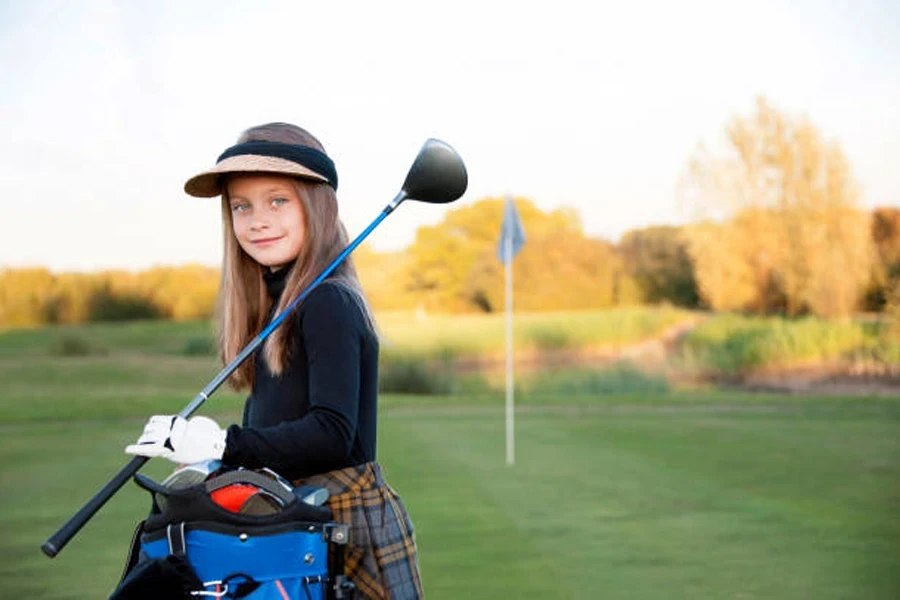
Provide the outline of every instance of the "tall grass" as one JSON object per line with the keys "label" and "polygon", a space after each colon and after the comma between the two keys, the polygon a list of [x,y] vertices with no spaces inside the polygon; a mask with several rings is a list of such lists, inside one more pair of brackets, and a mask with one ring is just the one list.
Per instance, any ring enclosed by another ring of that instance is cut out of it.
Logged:
{"label": "tall grass", "polygon": [[[656,336],[670,326],[691,317],[691,312],[673,308],[642,307],[589,312],[515,313],[514,318],[514,339],[517,349],[550,349],[613,346],[642,340]],[[107,324],[65,325],[26,330],[11,330],[0,332],[0,357],[44,354],[62,335],[77,337],[95,348],[115,348],[120,352],[179,355],[206,353],[207,342],[203,338],[213,339],[211,321],[178,322],[162,321],[134,321],[125,323]],[[506,318],[504,314],[461,315],[402,312],[383,312],[376,315],[383,348],[398,352],[411,352],[432,357],[474,355],[502,351],[505,346]]]}
{"label": "tall grass", "polygon": [[211,339],[213,329],[210,321],[179,322],[154,320],[124,322],[50,326],[34,329],[19,329],[0,332],[0,358],[36,356],[43,355],[63,337],[67,336],[77,338],[90,347],[97,349],[115,349],[117,353],[134,353],[160,355],[182,355],[189,340],[208,335]]}
{"label": "tall grass", "polygon": [[[691,317],[692,312],[668,307],[647,307],[643,308],[621,308],[590,312],[514,313],[513,334],[516,348],[540,350],[568,348],[572,349],[621,345],[655,337],[672,325]],[[431,355],[449,352],[460,355],[474,355],[495,353],[505,349],[506,314],[463,315],[429,314],[402,312],[387,312],[376,315],[384,347],[389,349]]]}
{"label": "tall grass", "polygon": [[[735,376],[760,369],[787,369],[827,363],[864,367],[867,372],[896,372],[900,367],[900,339],[884,319],[840,322],[808,317],[794,319],[712,313],[683,337],[677,353],[660,357],[677,360],[666,365],[666,371],[682,369]],[[395,393],[438,394],[479,392],[498,388],[491,378],[501,371],[506,337],[504,314],[462,315],[387,312],[376,315],[381,339],[383,391]],[[125,361],[139,366],[146,358],[164,357],[188,360],[201,358],[213,374],[220,366],[217,362],[210,321],[187,322],[137,321],[112,324],[67,325],[0,332],[0,360],[29,361],[50,356],[72,365],[77,361]],[[555,367],[601,369],[598,354],[609,358],[614,350],[647,340],[656,339],[672,326],[697,319],[698,313],[672,308],[639,307],[590,312],[518,313],[513,320],[516,357],[525,371],[548,371]],[[593,389],[606,386],[610,376],[606,372],[602,385],[589,375],[577,374],[578,387]],[[558,373],[550,377],[559,380],[564,376]],[[480,371],[488,381],[475,376]]]}
{"label": "tall grass", "polygon": [[809,317],[790,319],[778,317],[757,317],[722,314],[709,319],[690,331],[683,340],[682,351],[685,360],[697,366],[728,374],[735,374],[749,370],[771,367],[793,367],[851,357],[862,348],[871,347],[875,340],[871,328],[860,322],[838,322]]}
{"label": "tall grass", "polygon": [[537,373],[523,378],[521,389],[525,395],[536,397],[589,395],[600,396],[639,394],[662,396],[669,392],[670,386],[665,377],[659,374],[646,372],[627,361],[621,361],[603,368],[585,368],[557,370]]}

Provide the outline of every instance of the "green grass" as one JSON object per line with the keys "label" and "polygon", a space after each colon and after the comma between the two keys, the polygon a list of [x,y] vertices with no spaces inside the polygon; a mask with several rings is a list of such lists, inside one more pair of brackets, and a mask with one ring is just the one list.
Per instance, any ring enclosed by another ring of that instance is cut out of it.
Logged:
{"label": "green grass", "polygon": [[[517,348],[545,350],[619,345],[640,341],[657,336],[668,327],[691,317],[691,312],[673,308],[619,308],[592,312],[516,313],[514,320],[514,340]],[[382,334],[384,347],[389,351],[428,354],[480,354],[502,352],[505,347],[506,318],[504,313],[477,315],[417,314],[402,312],[387,312],[375,316]]]}
{"label": "green grass", "polygon": [[[517,347],[545,349],[619,344],[643,340],[657,335],[667,327],[692,316],[690,312],[678,308],[624,308],[590,312],[515,313],[514,333]],[[136,321],[119,324],[102,323],[0,331],[0,357],[40,355],[66,339],[80,339],[99,352],[111,350],[180,355],[202,345],[199,340],[213,335],[209,322]],[[375,315],[386,349],[399,352],[471,354],[500,351],[505,347],[505,314],[452,315],[444,314],[418,314],[407,312],[386,312]]]}
{"label": "green grass", "polygon": [[0,332],[0,358],[40,356],[59,344],[61,339],[74,337],[81,339],[98,353],[107,353],[113,350],[117,353],[137,352],[154,355],[163,354],[178,355],[183,353],[186,346],[197,337],[212,336],[212,326],[208,321],[182,322],[151,320],[120,323],[97,323],[48,327],[33,329],[20,329]]}
{"label": "green grass", "polygon": [[[892,565],[898,552],[896,423],[881,423],[848,413],[816,421],[778,412],[763,415],[735,406],[733,413],[649,411],[638,414],[594,413],[523,415],[519,420],[517,465],[512,469],[503,465],[503,434],[500,414],[393,418],[389,472],[398,482],[420,525],[424,573],[438,597],[631,598],[887,598],[897,591]],[[862,436],[879,441],[860,445]],[[447,569],[466,577],[446,576]]]}
{"label": "green grass", "polygon": [[656,396],[663,395],[671,389],[664,376],[646,373],[624,360],[601,369],[579,368],[540,372],[520,378],[520,389],[528,395],[540,397],[545,396],[602,395],[611,395],[634,394]]}
{"label": "green grass", "polygon": [[[400,398],[389,398],[380,423],[380,456],[388,478],[405,499],[416,525],[428,598],[524,598],[614,598],[893,598],[900,589],[895,571],[900,542],[900,449],[897,405],[883,401],[805,401],[768,397],[761,404],[715,396],[686,405],[667,400],[525,406],[517,418],[517,465],[505,466],[502,410],[497,406],[458,405],[451,398],[421,406]],[[108,594],[117,580],[133,524],[147,511],[147,497],[133,485],[127,485],[52,562],[37,549],[126,460],[121,450],[143,423],[139,418],[115,418],[72,422],[36,422],[4,426],[1,479],[5,492],[0,500],[0,574],[8,597],[51,598],[99,598]],[[168,471],[165,461],[154,461],[145,472],[159,479]],[[213,414],[224,423],[238,415],[217,412]]]}
{"label": "green grass", "polygon": [[759,368],[805,366],[841,360],[849,361],[855,358],[874,357],[888,362],[898,354],[897,344],[881,336],[878,323],[858,321],[830,321],[812,317],[795,318],[746,316],[729,314],[716,314],[698,325],[685,336],[681,350],[684,359],[691,364],[725,374],[736,374]]}
{"label": "green grass", "polygon": [[[378,452],[389,482],[402,494],[416,526],[427,598],[620,598],[624,599],[771,598],[896,598],[900,593],[900,402],[895,398],[821,398],[708,391],[685,391],[647,384],[638,388],[600,379],[578,383],[573,394],[559,394],[560,382],[550,377],[542,388],[525,390],[517,396],[517,465],[504,465],[503,395],[381,397]],[[179,411],[217,370],[213,358],[177,356],[197,331],[139,326],[100,329],[107,354],[65,357],[52,355],[47,348],[58,331],[43,330],[0,337],[0,575],[4,598],[90,599],[107,597],[119,577],[133,526],[148,510],[147,494],[127,484],[52,561],[38,547],[127,461],[122,448],[134,439],[151,413]],[[238,418],[243,395],[219,392],[203,411],[225,424]],[[151,461],[143,471],[159,480],[171,470],[166,460]],[[26,349],[21,355],[9,350],[16,343]]]}
{"label": "green grass", "polygon": [[[74,419],[79,420],[144,415],[160,412],[177,412],[215,376],[219,368],[213,358],[155,356],[121,352],[114,352],[101,357],[45,357],[39,356],[0,359],[0,423]],[[246,394],[237,394],[224,387],[216,395],[216,404],[236,410],[241,405]]]}

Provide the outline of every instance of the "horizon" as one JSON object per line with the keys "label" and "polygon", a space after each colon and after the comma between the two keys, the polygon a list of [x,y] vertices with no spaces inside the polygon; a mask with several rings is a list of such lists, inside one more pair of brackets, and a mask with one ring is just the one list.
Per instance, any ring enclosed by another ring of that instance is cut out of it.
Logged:
{"label": "horizon", "polygon": [[[217,257],[216,263],[206,263],[194,261],[187,261],[163,263],[153,263],[131,267],[125,266],[102,267],[94,269],[61,269],[42,264],[26,264],[10,266],[0,263],[0,272],[7,269],[17,270],[44,269],[54,274],[94,274],[119,271],[131,272],[135,274],[156,269],[175,269],[196,267],[216,269],[221,269],[221,257]],[[367,248],[378,255],[408,252],[413,244],[414,240],[404,247],[380,249],[372,245],[368,237],[356,249],[357,253],[360,249]],[[623,236],[630,232],[657,227],[682,227],[696,222],[688,222],[681,224],[653,224],[643,225],[623,232]],[[609,239],[602,236],[592,235],[586,232],[585,235],[590,239],[597,240],[609,243],[616,247],[621,244],[621,237],[615,240]],[[871,212],[884,206],[878,207],[862,207],[867,211]],[[553,209],[568,208],[573,207],[558,206]],[[497,236],[499,241],[500,229],[498,224]],[[474,199],[474,203],[488,198]],[[900,210],[900,205],[890,207]]]}
{"label": "horizon", "polygon": [[[900,43],[890,26],[900,21],[900,4],[874,1],[847,7],[834,2],[718,2],[698,0],[673,5],[660,1],[637,7],[606,3],[587,8],[574,1],[555,4],[553,14],[511,3],[460,3],[439,10],[400,0],[387,6],[303,7],[286,2],[267,2],[251,10],[237,3],[161,3],[150,6],[121,6],[109,0],[76,5],[53,1],[0,5],[0,66],[10,83],[0,93],[0,122],[6,135],[0,143],[0,189],[5,199],[4,219],[0,219],[0,268],[44,267],[56,272],[133,271],[190,264],[218,267],[221,252],[219,202],[186,197],[181,188],[186,178],[212,165],[216,156],[246,127],[275,120],[303,125],[323,141],[339,171],[341,215],[352,238],[393,198],[417,150],[428,136],[441,138],[459,150],[469,170],[470,188],[456,206],[510,194],[531,199],[544,212],[570,206],[580,214],[586,235],[616,243],[626,231],[657,225],[682,225],[692,220],[676,203],[675,187],[698,144],[715,147],[730,119],[749,114],[758,95],[792,118],[807,117],[827,141],[840,143],[861,191],[861,207],[900,206],[900,108]],[[408,249],[419,227],[437,224],[451,208],[409,203],[386,220],[367,241],[377,253]]]}

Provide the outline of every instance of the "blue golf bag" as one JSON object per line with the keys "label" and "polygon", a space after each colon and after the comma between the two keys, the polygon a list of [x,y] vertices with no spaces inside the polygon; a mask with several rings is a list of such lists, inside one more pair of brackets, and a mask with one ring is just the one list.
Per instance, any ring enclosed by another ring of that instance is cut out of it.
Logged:
{"label": "blue golf bag", "polygon": [[[312,504],[253,471],[232,471],[203,483],[180,489],[170,489],[141,474],[135,475],[136,483],[152,493],[153,501],[151,513],[136,529],[123,578],[110,600],[139,600],[145,598],[244,598],[248,600],[323,600],[352,598],[354,586],[343,574],[343,547],[348,541],[348,526],[331,521],[331,512],[327,507]],[[214,492],[227,486],[253,487],[254,493],[238,512],[224,508],[214,500]]]}

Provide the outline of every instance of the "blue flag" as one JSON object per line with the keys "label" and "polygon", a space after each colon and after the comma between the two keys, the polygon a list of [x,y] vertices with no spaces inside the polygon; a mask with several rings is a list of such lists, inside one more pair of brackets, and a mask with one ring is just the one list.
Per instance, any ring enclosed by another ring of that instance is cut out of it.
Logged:
{"label": "blue flag", "polygon": [[[509,197],[506,202],[497,253],[499,260],[504,264],[510,264],[526,241],[525,234],[513,199]],[[511,243],[507,244],[508,239]]]}

